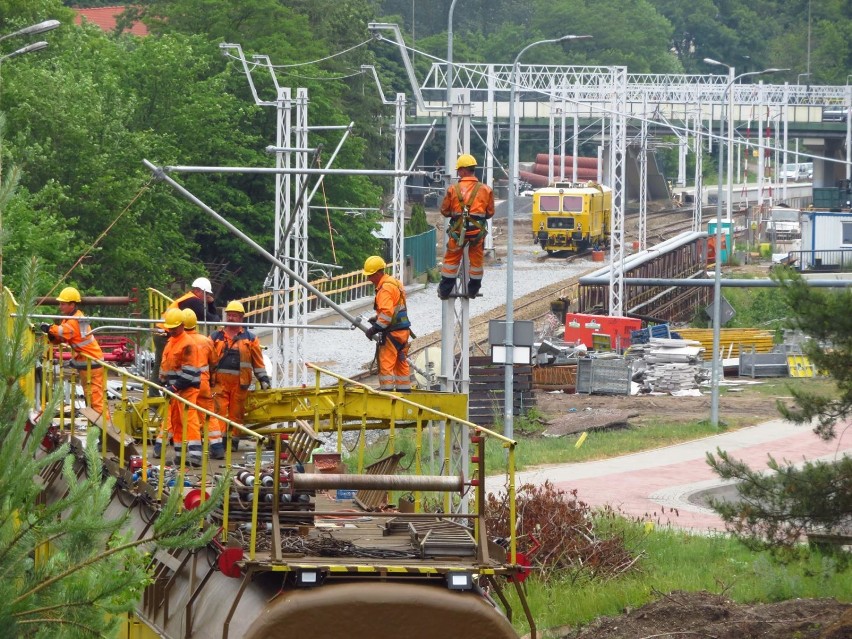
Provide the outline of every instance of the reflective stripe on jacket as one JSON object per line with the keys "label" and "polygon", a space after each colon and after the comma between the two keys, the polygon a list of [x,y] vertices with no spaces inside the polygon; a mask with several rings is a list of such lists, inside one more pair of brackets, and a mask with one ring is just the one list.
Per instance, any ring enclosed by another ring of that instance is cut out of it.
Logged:
{"label": "reflective stripe on jacket", "polygon": [[216,356],[216,369],[215,373],[217,380],[227,376],[238,378],[240,387],[246,389],[251,385],[253,375],[261,382],[269,382],[269,377],[264,364],[260,345],[256,336],[248,330],[241,329],[239,333],[232,338],[228,337],[223,330],[217,330],[211,336],[214,345]]}
{"label": "reflective stripe on jacket", "polygon": [[54,325],[50,327],[48,335],[51,342],[55,344],[62,343],[68,344],[72,350],[72,357],[70,364],[74,369],[86,369],[90,364],[92,368],[102,367],[99,362],[90,360],[87,356],[101,360],[103,359],[103,352],[91,331],[89,322],[81,311],[77,310],[73,316],[63,320],[59,326]]}
{"label": "reflective stripe on jacket", "polygon": [[406,296],[402,284],[390,275],[384,274],[376,286],[376,291],[374,303],[374,308],[376,312],[376,323],[380,330],[387,332],[410,328],[410,321],[407,314]]}
{"label": "reflective stripe on jacket", "polygon": [[179,391],[191,388],[199,389],[201,385],[202,364],[200,354],[193,336],[185,331],[177,335],[170,337],[164,350],[160,372],[160,378],[167,383],[172,385]]}

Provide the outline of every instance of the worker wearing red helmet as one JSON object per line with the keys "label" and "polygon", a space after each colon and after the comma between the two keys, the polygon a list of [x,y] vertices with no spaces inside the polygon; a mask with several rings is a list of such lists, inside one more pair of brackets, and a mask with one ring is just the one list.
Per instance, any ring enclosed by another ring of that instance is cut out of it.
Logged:
{"label": "worker wearing red helmet", "polygon": [[[89,322],[78,306],[81,302],[80,292],[75,287],[65,287],[56,298],[59,305],[60,314],[69,317],[62,320],[61,325],[41,324],[40,329],[46,334],[49,341],[54,344],[68,344],[72,351],[71,367],[77,370],[87,399],[88,405],[100,415],[105,410],[104,393],[104,370],[102,365],[103,353],[91,330]],[[110,419],[109,411],[106,407],[106,417]]]}
{"label": "worker wearing red helmet", "polygon": [[[257,378],[262,390],[270,389],[270,379],[264,364],[260,344],[257,337],[245,327],[239,325],[244,321],[245,309],[240,301],[230,301],[224,310],[227,325],[211,334],[215,350],[216,362],[215,383],[213,395],[217,413],[230,420],[242,424],[244,419],[245,402],[253,377]],[[233,432],[234,438],[239,434]]]}
{"label": "worker wearing red helmet", "polygon": [[[165,389],[194,405],[198,403],[201,381],[201,370],[202,364],[194,338],[185,331],[183,311],[177,308],[171,308],[164,313],[163,322],[168,333],[169,338],[163,353],[159,376],[160,381]],[[175,446],[175,464],[181,465],[181,448],[186,434],[186,461],[189,466],[200,466],[202,457],[201,425],[198,410],[173,397],[169,399],[169,429]],[[155,447],[155,456],[159,453],[158,447],[162,444],[159,437]]]}
{"label": "worker wearing red helmet", "polygon": [[465,246],[468,247],[469,269],[467,287],[467,297],[475,297],[479,292],[483,275],[484,241],[487,231],[487,220],[493,217],[495,209],[494,198],[492,189],[478,180],[475,174],[476,160],[471,154],[463,154],[458,158],[456,166],[459,178],[457,183],[448,187],[441,206],[441,214],[451,220],[447,232],[449,236],[441,270],[442,278],[438,288],[439,299],[448,299],[455,285]]}
{"label": "worker wearing red helmet", "polygon": [[385,391],[410,392],[411,388],[409,363],[407,357],[411,334],[404,288],[398,280],[385,273],[386,263],[380,256],[371,256],[365,261],[363,273],[375,287],[375,296],[374,307],[376,315],[365,334],[370,339],[381,332],[377,354],[379,373],[379,389]]}

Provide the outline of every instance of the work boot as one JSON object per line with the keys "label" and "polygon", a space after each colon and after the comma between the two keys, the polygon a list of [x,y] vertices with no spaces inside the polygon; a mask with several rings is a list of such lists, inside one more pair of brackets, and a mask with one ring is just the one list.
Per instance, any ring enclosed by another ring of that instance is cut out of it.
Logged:
{"label": "work boot", "polygon": [[444,300],[449,298],[455,285],[455,278],[448,278],[444,277],[439,284],[438,289],[438,295],[439,299]]}
{"label": "work boot", "polygon": [[225,447],[222,442],[218,442],[210,445],[209,450],[209,455],[211,459],[220,460],[225,459]]}
{"label": "work boot", "polygon": [[470,279],[468,283],[467,289],[468,297],[473,298],[477,297],[479,293],[481,285],[481,279]]}

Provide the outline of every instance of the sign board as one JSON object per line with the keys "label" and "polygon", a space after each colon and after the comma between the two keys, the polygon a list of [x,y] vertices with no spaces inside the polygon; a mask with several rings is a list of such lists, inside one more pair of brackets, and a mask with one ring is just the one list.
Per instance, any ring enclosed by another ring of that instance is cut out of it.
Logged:
{"label": "sign board", "polygon": [[[512,364],[530,364],[532,356],[532,346],[534,342],[534,325],[532,321],[524,320],[512,322]],[[491,320],[489,324],[489,344],[491,348],[491,354],[492,362],[496,364],[509,364],[508,348],[505,344],[506,340],[506,321]]]}

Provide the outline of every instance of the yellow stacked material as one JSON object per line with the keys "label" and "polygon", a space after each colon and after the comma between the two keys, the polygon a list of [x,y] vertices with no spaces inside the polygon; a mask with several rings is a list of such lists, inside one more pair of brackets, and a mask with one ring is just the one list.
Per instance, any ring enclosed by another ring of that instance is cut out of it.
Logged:
{"label": "yellow stacked material", "polygon": [[[738,357],[741,351],[763,353],[771,352],[774,346],[774,333],[763,329],[733,328],[720,330],[720,349],[723,357]],[[675,330],[682,338],[699,341],[705,350],[704,359],[711,359],[713,340],[713,332],[712,328],[704,329],[685,328]]]}

